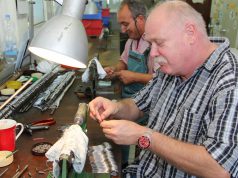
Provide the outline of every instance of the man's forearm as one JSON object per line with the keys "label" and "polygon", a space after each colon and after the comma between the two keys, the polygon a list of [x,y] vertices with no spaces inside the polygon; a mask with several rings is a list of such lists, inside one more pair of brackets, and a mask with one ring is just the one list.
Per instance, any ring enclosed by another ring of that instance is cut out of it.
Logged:
{"label": "man's forearm", "polygon": [[195,175],[199,177],[210,178],[229,178],[230,176],[228,172],[216,162],[206,150],[205,147],[201,146],[194,145],[187,143],[181,142],[164,135],[157,132],[152,133],[152,143],[150,147],[151,151],[158,155],[163,159],[180,169],[190,174]]}
{"label": "man's forearm", "polygon": [[134,81],[135,82],[146,84],[152,79],[153,75],[152,74],[138,73],[136,71],[134,77],[133,75]]}
{"label": "man's forearm", "polygon": [[132,99],[124,99],[118,102],[117,103],[118,110],[116,114],[115,115],[116,118],[131,120],[135,120],[144,114],[138,109],[138,108]]}
{"label": "man's forearm", "polygon": [[121,70],[127,70],[127,65],[121,60],[119,60],[119,61],[115,67],[114,69],[116,73],[117,72]]}

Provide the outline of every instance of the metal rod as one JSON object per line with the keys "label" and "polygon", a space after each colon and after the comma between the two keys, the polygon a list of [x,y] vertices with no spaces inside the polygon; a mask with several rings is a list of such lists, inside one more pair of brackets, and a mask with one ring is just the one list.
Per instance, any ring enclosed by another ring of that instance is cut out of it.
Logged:
{"label": "metal rod", "polygon": [[65,159],[63,159],[62,168],[62,178],[66,178],[67,176],[67,160]]}
{"label": "metal rod", "polygon": [[27,164],[23,169],[15,174],[12,178],[20,178],[23,173],[27,170],[28,166]]}
{"label": "metal rod", "polygon": [[0,172],[0,178],[8,169],[7,167],[1,174]]}

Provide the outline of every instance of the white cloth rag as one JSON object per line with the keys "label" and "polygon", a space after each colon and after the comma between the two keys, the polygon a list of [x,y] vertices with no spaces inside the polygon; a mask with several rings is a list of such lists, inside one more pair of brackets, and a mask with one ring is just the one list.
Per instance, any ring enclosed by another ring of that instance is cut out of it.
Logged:
{"label": "white cloth rag", "polygon": [[71,126],[65,130],[63,135],[45,154],[49,161],[53,162],[53,173],[54,177],[59,177],[60,173],[60,168],[58,164],[59,163],[59,159],[62,154],[70,155],[71,152],[75,153],[74,154],[74,159],[72,163],[74,169],[77,173],[81,173],[83,169],[85,164],[88,147],[88,138],[83,131],[79,125],[76,124]]}
{"label": "white cloth rag", "polygon": [[[56,63],[44,60],[43,60],[40,62],[39,63],[36,68],[37,68],[37,71],[39,71],[43,73],[48,73],[52,71],[52,70],[58,66],[58,64],[56,64]],[[59,66],[58,69],[56,70],[59,70]]]}
{"label": "white cloth rag", "polygon": [[87,68],[83,74],[82,77],[82,81],[84,82],[88,82],[89,80],[89,68],[91,64],[92,61],[94,60],[96,62],[97,70],[99,77],[97,78],[102,79],[107,75],[107,74],[100,63],[96,57],[95,57],[91,60],[90,61]]}

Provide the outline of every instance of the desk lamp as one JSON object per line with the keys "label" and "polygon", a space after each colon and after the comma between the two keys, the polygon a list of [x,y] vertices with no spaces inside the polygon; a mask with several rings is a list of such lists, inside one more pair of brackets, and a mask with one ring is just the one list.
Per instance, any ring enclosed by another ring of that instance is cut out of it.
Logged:
{"label": "desk lamp", "polygon": [[64,0],[62,7],[62,13],[54,17],[44,24],[44,26],[40,29],[39,33],[34,36],[30,44],[29,49],[32,53],[45,59],[61,64],[73,67],[81,68],[85,68],[86,66],[88,55],[88,42],[86,33],[83,25],[81,21],[85,8],[86,3],[87,5],[87,0]]}

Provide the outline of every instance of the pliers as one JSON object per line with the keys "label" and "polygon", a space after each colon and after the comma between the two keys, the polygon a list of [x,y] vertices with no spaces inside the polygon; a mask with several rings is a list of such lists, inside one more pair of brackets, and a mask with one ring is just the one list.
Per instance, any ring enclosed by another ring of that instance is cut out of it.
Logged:
{"label": "pliers", "polygon": [[47,129],[45,130],[49,129],[50,124],[51,125],[53,125],[57,122],[52,118],[48,118],[50,119],[46,119],[38,121],[33,122],[25,125],[25,131],[31,135],[32,135],[32,131],[34,130]]}

